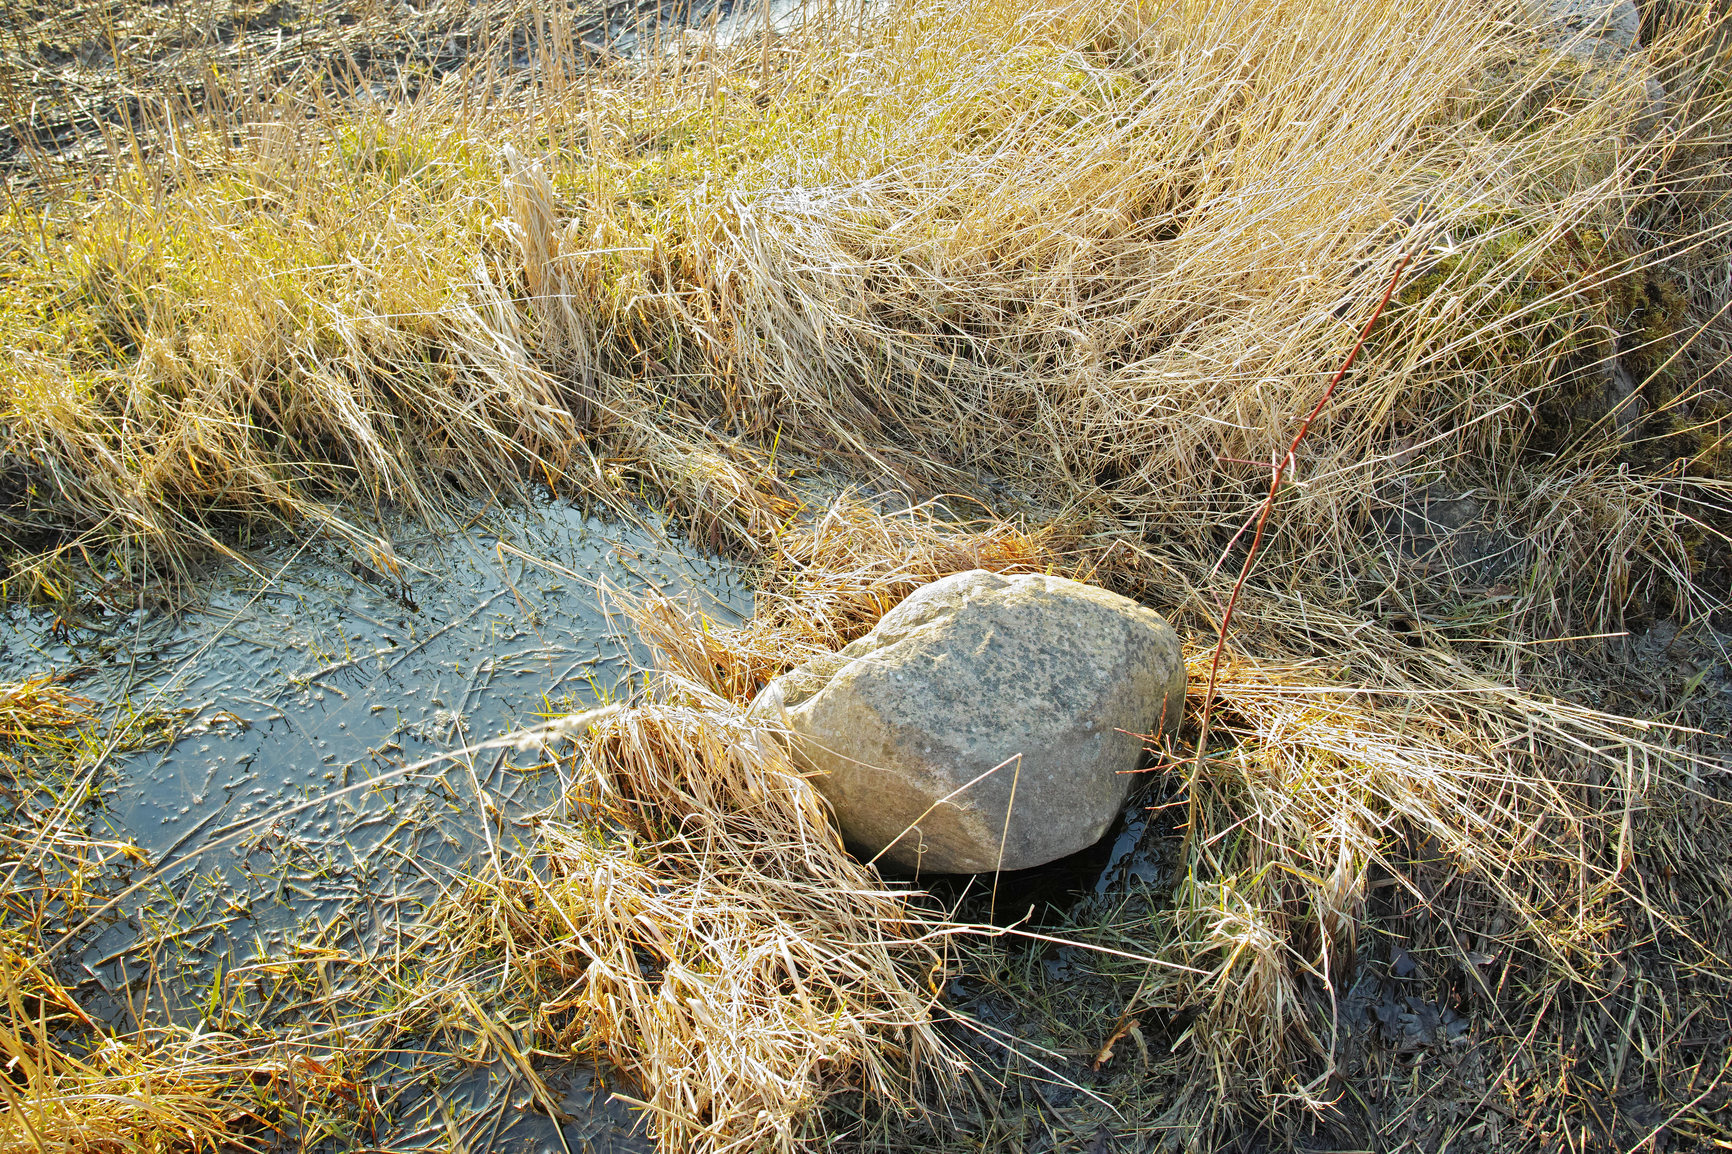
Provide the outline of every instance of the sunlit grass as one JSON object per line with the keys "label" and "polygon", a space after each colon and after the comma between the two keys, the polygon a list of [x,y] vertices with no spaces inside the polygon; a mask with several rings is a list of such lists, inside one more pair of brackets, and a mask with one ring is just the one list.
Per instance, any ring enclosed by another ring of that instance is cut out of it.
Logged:
{"label": "sunlit grass", "polygon": [[[586,739],[579,795],[619,827],[551,827],[528,862],[493,872],[454,917],[474,955],[538,974],[541,1023],[637,1074],[665,1149],[795,1146],[812,1110],[848,1084],[912,1102],[917,1058],[944,1069],[929,1019],[934,935],[961,934],[884,889],[844,855],[807,790],[738,711],[768,675],[856,635],[917,584],[971,566],[1050,568],[1133,592],[1197,636],[1212,636],[1233,566],[1218,564],[1262,496],[1269,461],[1316,398],[1403,255],[1414,271],[1295,463],[1223,665],[1221,741],[1198,754],[1196,822],[1167,907],[1139,929],[1140,994],[1196,1022],[1158,1069],[1201,1096],[1187,1116],[1203,1135],[1326,1115],[1338,1056],[1329,1020],[1369,912],[1374,873],[1440,912],[1410,942],[1473,990],[1492,945],[1514,975],[1486,1007],[1536,1028],[1560,991],[1599,990],[1630,924],[1684,926],[1690,914],[1647,895],[1632,863],[1676,844],[1663,803],[1695,766],[1690,736],[1585,710],[1531,689],[1558,670],[1527,645],[1615,632],[1627,618],[1720,610],[1729,500],[1724,472],[1728,109],[1711,27],[1680,23],[1645,58],[1674,90],[1656,113],[1642,62],[1595,74],[1543,48],[1496,8],[1450,0],[1143,5],[926,0],[861,13],[819,12],[772,38],[669,37],[657,54],[592,70],[555,54],[532,81],[463,78],[385,110],[313,99],[242,103],[160,140],[100,187],[47,190],[4,218],[0,338],[14,354],[0,392],[11,478],[66,557],[117,557],[136,579],[230,547],[236,525],[305,521],[376,550],[362,523],[387,503],[423,512],[455,491],[489,499],[534,483],[615,501],[646,500],[762,567],[760,614],[736,632],[648,603],[636,617],[664,663],[657,696],[610,713]],[[1471,495],[1484,531],[1508,554],[1494,590],[1462,565],[1425,570],[1386,526],[1433,491]],[[1022,518],[974,527],[844,503],[800,516],[792,472],[815,468]],[[8,588],[64,601],[65,576],[38,556],[19,556]],[[1664,1038],[1683,1004],[1627,1011]]]}

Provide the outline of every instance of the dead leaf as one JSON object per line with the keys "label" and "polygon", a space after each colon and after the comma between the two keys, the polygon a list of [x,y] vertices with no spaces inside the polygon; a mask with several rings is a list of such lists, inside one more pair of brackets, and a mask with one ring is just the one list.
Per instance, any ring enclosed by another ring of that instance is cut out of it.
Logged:
{"label": "dead leaf", "polygon": [[1103,1065],[1111,1060],[1114,1054],[1114,1047],[1124,1038],[1140,1027],[1140,1020],[1134,1018],[1120,1023],[1097,1053],[1090,1068],[1098,1071]]}

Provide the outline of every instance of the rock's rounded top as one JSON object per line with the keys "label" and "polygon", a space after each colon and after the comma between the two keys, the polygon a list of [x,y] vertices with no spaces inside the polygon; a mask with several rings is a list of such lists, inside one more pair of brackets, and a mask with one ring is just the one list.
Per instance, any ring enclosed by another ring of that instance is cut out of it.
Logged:
{"label": "rock's rounded top", "polygon": [[1618,60],[1638,49],[1641,24],[1640,10],[1632,0],[1530,0],[1531,19],[1553,49],[1566,52],[1586,62]]}
{"label": "rock's rounded top", "polygon": [[930,872],[978,872],[1031,867],[1084,848],[1103,835],[1127,796],[1145,735],[1175,724],[1183,704],[1184,672],[1177,636],[1158,613],[1099,587],[1045,574],[1003,575],[974,569],[923,586],[887,613],[870,633],[836,653],[814,659],[766,686],[752,710],[782,720],[851,843],[897,868]]}

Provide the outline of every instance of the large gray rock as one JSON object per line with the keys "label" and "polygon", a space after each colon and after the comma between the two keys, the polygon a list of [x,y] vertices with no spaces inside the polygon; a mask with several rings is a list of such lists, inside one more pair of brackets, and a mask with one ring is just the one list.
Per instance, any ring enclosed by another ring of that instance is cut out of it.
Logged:
{"label": "large gray rock", "polygon": [[1004,576],[974,569],[922,587],[885,615],[871,632],[839,652],[809,662],[773,681],[752,705],[753,714],[785,724],[796,756],[833,807],[844,836],[858,850],[893,868],[924,873],[984,872],[1032,867],[1087,847],[1104,834],[1126,801],[1146,735],[1176,725],[1184,703],[1185,673],[1178,638],[1161,615],[1106,590],[1062,578],[1038,575]]}
{"label": "large gray rock", "polygon": [[1602,63],[1621,59],[1638,50],[1641,24],[1640,12],[1633,0],[1529,0],[1531,17],[1545,39],[1547,47],[1570,54],[1587,63]]}

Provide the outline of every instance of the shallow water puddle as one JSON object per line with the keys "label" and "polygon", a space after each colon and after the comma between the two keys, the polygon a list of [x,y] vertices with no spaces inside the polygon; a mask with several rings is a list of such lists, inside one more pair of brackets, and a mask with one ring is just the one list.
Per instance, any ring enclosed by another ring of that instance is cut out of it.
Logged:
{"label": "shallow water puddle", "polygon": [[[403,581],[388,579],[326,545],[289,543],[253,553],[254,574],[226,565],[206,578],[199,606],[176,619],[140,609],[55,637],[51,618],[15,610],[0,646],[0,678],[89,668],[74,690],[96,700],[175,712],[176,740],[111,762],[99,777],[95,824],[137,844],[159,876],[121,904],[121,917],[80,942],[72,967],[85,975],[86,1010],[119,1026],[166,1012],[189,1024],[232,1010],[268,1021],[281,968],[252,964],[261,959],[313,959],[312,987],[340,979],[342,966],[317,966],[317,960],[377,959],[452,879],[522,845],[533,835],[526,818],[562,794],[557,771],[521,772],[494,750],[404,776],[403,767],[629,690],[634,664],[642,662],[621,615],[608,609],[605,589],[689,597],[713,618],[733,624],[751,613],[751,596],[737,568],[645,527],[602,522],[551,502],[523,512],[491,511],[459,532],[405,528],[393,542]],[[565,1109],[590,1119],[564,1128],[606,1150],[612,1130],[582,1071]],[[512,1093],[498,1071],[483,1068],[435,1097],[479,1107]],[[409,1085],[412,1071],[388,1064],[372,1073]],[[471,1136],[477,1149],[504,1148],[496,1132]],[[427,1140],[449,1141],[446,1126]]]}

